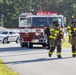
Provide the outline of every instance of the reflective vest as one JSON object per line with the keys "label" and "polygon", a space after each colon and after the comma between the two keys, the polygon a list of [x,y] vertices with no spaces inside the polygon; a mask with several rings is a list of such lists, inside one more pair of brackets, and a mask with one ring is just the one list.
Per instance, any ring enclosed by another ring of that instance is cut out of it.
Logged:
{"label": "reflective vest", "polygon": [[62,35],[63,34],[62,29],[63,28],[56,29],[53,27],[54,28],[50,28],[50,32],[51,34],[49,38],[52,39],[57,39],[57,37],[60,33]]}
{"label": "reflective vest", "polygon": [[73,31],[76,32],[76,27],[71,27],[69,24],[67,28],[69,35],[70,36],[72,36],[72,33]]}

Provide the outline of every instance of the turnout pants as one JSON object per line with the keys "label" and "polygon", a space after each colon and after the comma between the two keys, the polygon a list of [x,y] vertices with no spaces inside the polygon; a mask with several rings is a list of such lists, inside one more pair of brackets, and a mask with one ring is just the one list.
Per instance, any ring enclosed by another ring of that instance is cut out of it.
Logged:
{"label": "turnout pants", "polygon": [[72,45],[72,55],[73,57],[76,56],[76,46],[74,45]]}
{"label": "turnout pants", "polygon": [[61,56],[61,41],[59,40],[51,40],[51,46],[49,51],[49,55],[52,55],[56,47],[57,47],[57,56]]}

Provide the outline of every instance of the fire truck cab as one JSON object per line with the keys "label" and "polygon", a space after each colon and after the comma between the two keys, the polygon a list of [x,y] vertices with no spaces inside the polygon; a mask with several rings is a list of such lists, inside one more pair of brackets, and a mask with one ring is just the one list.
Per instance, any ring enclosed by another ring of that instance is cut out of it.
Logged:
{"label": "fire truck cab", "polygon": [[21,47],[27,47],[32,48],[34,44],[41,44],[44,48],[47,44],[47,40],[46,39],[47,37],[45,33],[44,32],[44,31],[48,25],[52,26],[53,22],[53,21],[58,20],[61,27],[64,27],[64,21],[63,17],[64,19],[63,15],[57,15],[57,13],[55,12],[38,12],[37,15],[33,15],[30,13],[22,13],[19,17],[19,22],[20,36],[20,43]]}

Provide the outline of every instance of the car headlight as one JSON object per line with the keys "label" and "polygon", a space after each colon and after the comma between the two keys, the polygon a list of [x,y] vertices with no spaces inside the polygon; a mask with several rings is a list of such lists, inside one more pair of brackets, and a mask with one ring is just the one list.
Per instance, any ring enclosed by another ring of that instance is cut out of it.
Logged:
{"label": "car headlight", "polygon": [[3,36],[0,36],[0,38],[3,38]]}

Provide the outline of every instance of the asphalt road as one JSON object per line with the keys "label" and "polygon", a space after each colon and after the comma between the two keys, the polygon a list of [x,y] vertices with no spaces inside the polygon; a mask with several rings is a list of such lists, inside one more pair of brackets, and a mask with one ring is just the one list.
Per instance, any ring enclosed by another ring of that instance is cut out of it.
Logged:
{"label": "asphalt road", "polygon": [[38,46],[33,46],[35,47],[31,49],[27,48],[21,48],[19,44],[13,43],[9,43],[11,44],[0,44],[0,58],[3,59],[4,63],[8,65],[10,68],[19,73],[21,74],[19,75],[76,75],[76,58],[73,58],[71,54],[71,49],[69,48],[62,48],[62,57],[63,57],[62,59],[58,59],[56,55],[56,49],[54,52],[51,58],[49,57],[48,56],[48,50],[45,50],[47,49],[40,47],[42,46],[36,47]]}

